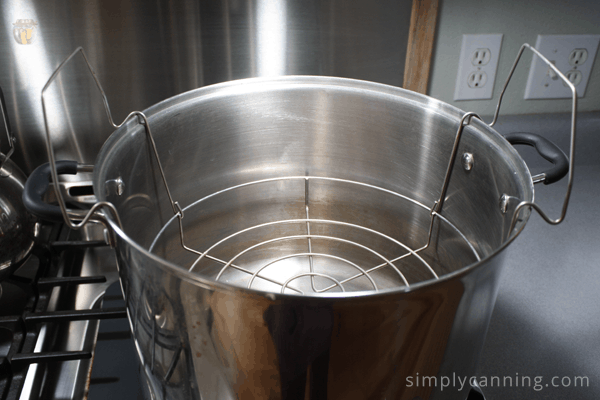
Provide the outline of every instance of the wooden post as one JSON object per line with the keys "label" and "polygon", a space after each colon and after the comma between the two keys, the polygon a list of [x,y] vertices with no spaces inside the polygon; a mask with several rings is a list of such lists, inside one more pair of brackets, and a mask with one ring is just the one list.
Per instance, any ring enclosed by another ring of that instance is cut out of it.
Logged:
{"label": "wooden post", "polygon": [[405,65],[403,88],[426,94],[427,90],[433,45],[435,37],[435,32],[438,8],[438,0],[413,0]]}

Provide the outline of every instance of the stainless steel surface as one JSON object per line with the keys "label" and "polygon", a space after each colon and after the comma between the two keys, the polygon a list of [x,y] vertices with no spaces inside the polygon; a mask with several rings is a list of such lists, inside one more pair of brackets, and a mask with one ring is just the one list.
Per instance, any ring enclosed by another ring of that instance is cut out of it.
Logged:
{"label": "stainless steel surface", "polygon": [[[180,0],[152,2],[137,0],[111,1],[89,0],[5,0],[0,3],[0,27],[6,39],[0,43],[0,84],[5,88],[18,143],[27,143],[27,148],[17,148],[14,159],[27,174],[46,160],[43,117],[39,96],[44,84],[61,61],[78,46],[85,47],[112,104],[115,119],[122,121],[130,110],[142,110],[168,97],[206,85],[239,78],[293,74],[328,75],[369,80],[398,86],[402,85],[412,1],[324,0],[295,1],[277,0],[228,0],[206,1]],[[49,95],[50,116],[59,158],[91,163],[112,129],[105,124],[104,114],[82,65],[74,65],[68,69],[68,76]],[[32,36],[23,44],[19,31],[30,28]]]}
{"label": "stainless steel surface", "polygon": [[[417,374],[472,374],[493,305],[504,247],[510,242],[509,221],[497,208],[500,193],[531,200],[534,194],[530,173],[512,147],[483,123],[474,119],[463,131],[459,150],[472,152],[482,163],[468,173],[459,165],[449,182],[443,216],[459,229],[484,260],[465,262],[472,250],[453,238],[439,221],[426,255],[447,269],[442,279],[382,291],[381,295],[335,293],[306,297],[251,290],[222,284],[206,277],[215,277],[223,267],[218,262],[202,269],[201,275],[184,270],[197,256],[181,249],[179,229],[143,126],[130,120],[106,142],[96,164],[94,182],[100,201],[113,202],[122,219],[122,231],[116,224],[117,256],[136,346],[155,398],[233,398],[249,391],[256,398],[284,398],[297,390],[303,391],[311,377],[308,391],[326,390],[330,397],[359,398],[465,398],[458,389],[442,393],[434,388],[407,388],[402,378]],[[378,231],[414,248],[427,241],[433,205],[445,180],[448,156],[464,113],[427,97],[372,83],[313,77],[292,77],[272,80],[252,80],[214,86],[172,98],[146,111],[168,182],[178,182],[170,189],[182,205],[187,245],[201,250],[236,232],[272,221],[297,219],[300,228],[310,224],[311,234],[301,233],[301,253],[314,256],[312,272],[309,257],[305,258],[304,287],[325,287],[332,282],[320,279],[315,236],[331,236],[332,227],[319,228],[317,220],[343,221]],[[414,201],[399,202],[350,185],[344,189],[342,181],[360,182],[364,188],[381,187],[392,193],[410,193]],[[259,242],[263,234],[230,243],[225,250],[229,257]],[[106,194],[104,183],[119,178],[124,182],[124,194]],[[327,255],[356,256],[352,249],[327,246]],[[324,178],[325,184],[310,184],[307,201],[306,179]],[[272,249],[257,256],[273,260],[279,257]],[[166,225],[153,250],[160,258],[146,250]],[[272,188],[247,184],[260,181],[273,182]],[[381,254],[397,252],[379,243]],[[402,270],[418,275],[418,269],[402,265]],[[242,190],[234,196],[210,195],[234,192],[227,188]],[[311,237],[311,253],[307,253],[307,237]],[[306,218],[306,204],[310,204],[310,218]],[[363,257],[361,264],[374,262]]]}
{"label": "stainless steel surface", "polygon": [[546,178],[546,174],[545,173],[542,173],[532,176],[532,180],[534,184],[541,183],[543,183],[544,182]]}

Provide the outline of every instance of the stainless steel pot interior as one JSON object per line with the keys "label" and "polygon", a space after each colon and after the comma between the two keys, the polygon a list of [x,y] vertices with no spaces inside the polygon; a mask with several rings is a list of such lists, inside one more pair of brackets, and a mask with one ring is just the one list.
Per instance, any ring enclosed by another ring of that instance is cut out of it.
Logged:
{"label": "stainless steel pot interior", "polygon": [[[466,127],[459,146],[459,157],[468,152],[474,160],[470,169],[456,162],[441,215],[432,218],[430,210],[440,193],[462,111],[434,99],[398,88],[356,80],[305,76],[242,80],[205,87],[165,100],[146,111],[173,199],[183,207],[182,231],[189,251],[182,248],[179,225],[164,188],[143,126],[133,120],[117,130],[104,145],[96,161],[94,187],[99,200],[113,203],[121,216],[123,239],[139,245],[162,258],[165,268],[197,276],[210,285],[214,281],[263,291],[296,294],[375,291],[389,289],[404,290],[467,268],[497,252],[509,237],[509,225],[515,206],[521,201],[533,201],[533,184],[527,167],[512,146],[488,126],[475,119]],[[528,218],[526,212],[514,230],[519,231]],[[501,197],[510,200],[502,208]],[[431,225],[431,243],[426,246]]]}

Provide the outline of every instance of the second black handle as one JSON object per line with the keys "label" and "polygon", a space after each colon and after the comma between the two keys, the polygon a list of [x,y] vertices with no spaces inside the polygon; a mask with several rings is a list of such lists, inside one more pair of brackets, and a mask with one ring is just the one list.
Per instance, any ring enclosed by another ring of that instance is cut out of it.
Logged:
{"label": "second black handle", "polygon": [[[50,168],[50,164],[46,163],[41,165],[33,171],[27,180],[24,189],[22,198],[25,206],[32,214],[40,218],[50,221],[58,222],[63,220],[62,212],[59,206],[49,204],[43,201],[44,195],[48,189],[52,178]],[[73,175],[77,174],[77,161],[56,161],[56,167],[58,174],[69,174]]]}
{"label": "second black handle", "polygon": [[547,139],[537,134],[522,132],[517,132],[504,135],[504,138],[513,145],[528,145],[534,147],[543,158],[551,162],[555,166],[544,172],[545,177],[544,184],[550,184],[558,181],[564,177],[569,171],[569,160],[565,153],[555,144]]}

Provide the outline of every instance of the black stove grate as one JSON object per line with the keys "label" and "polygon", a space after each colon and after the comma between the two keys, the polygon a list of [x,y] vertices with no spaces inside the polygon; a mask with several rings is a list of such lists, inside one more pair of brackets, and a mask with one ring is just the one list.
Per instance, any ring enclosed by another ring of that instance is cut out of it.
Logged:
{"label": "black stove grate", "polygon": [[[107,282],[105,276],[80,276],[84,250],[90,247],[107,246],[103,241],[73,241],[65,240],[69,235],[69,231],[60,224],[44,226],[30,259],[9,278],[2,283],[3,292],[0,299],[0,400],[19,400],[30,364],[43,364],[47,366],[54,362],[91,358],[93,349],[85,349],[81,351],[52,351],[52,342],[60,340],[61,325],[71,321],[126,318],[125,307],[87,310],[74,310],[72,302],[67,294],[79,285]],[[47,327],[46,335],[50,340],[48,350],[35,351],[42,323]],[[47,311],[54,289],[59,287],[61,291],[56,299],[55,311]]]}

